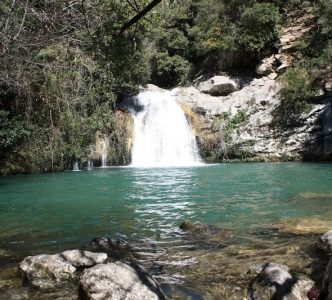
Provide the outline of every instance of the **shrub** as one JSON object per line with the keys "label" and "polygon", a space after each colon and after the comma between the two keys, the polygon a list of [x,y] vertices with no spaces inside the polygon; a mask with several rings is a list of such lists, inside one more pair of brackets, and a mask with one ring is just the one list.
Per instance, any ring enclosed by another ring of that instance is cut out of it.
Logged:
{"label": "shrub", "polygon": [[315,90],[309,73],[307,70],[300,68],[291,68],[285,72],[281,78],[282,87],[279,94],[281,100],[280,105],[275,112],[275,117],[278,122],[282,127],[293,126],[297,125],[299,116],[310,108],[308,101],[315,96]]}
{"label": "shrub", "polygon": [[242,43],[243,43],[247,50],[254,51],[261,51],[269,47],[273,47],[277,45],[279,34],[279,26],[281,22],[281,16],[277,8],[274,4],[270,3],[256,3],[251,7],[245,9],[240,18],[240,24],[242,31],[240,39]]}

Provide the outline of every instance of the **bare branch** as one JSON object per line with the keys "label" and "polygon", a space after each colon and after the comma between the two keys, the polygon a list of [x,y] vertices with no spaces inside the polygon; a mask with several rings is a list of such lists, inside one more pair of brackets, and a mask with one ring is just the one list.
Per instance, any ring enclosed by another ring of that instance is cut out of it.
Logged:
{"label": "bare branch", "polygon": [[134,17],[121,27],[118,33],[119,36],[121,34],[128,29],[133,25],[139,21],[141,19],[156,6],[163,0],[154,0],[149,4],[144,8],[144,9],[134,16]]}

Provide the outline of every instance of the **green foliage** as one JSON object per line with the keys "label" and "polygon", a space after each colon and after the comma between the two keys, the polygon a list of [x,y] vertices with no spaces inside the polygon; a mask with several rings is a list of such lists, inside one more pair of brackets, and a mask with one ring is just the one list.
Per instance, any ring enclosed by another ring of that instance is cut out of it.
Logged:
{"label": "green foliage", "polygon": [[167,53],[157,53],[154,58],[155,70],[155,79],[159,85],[167,87],[171,87],[175,83],[180,83],[185,77],[189,70],[189,62],[185,59],[177,54],[172,56]]}
{"label": "green foliage", "polygon": [[9,111],[0,110],[0,153],[3,153],[3,151],[8,151],[13,148],[19,145],[25,137],[29,136],[30,131],[26,128],[26,124],[24,122],[20,121],[16,118],[9,118]]}
{"label": "green foliage", "polygon": [[251,7],[246,8],[242,14],[240,20],[240,27],[242,31],[241,36],[240,43],[243,43],[245,47],[249,50],[254,51],[260,51],[266,48],[271,47],[276,47],[279,35],[279,26],[281,22],[281,17],[277,7],[271,3],[256,3]]}
{"label": "green foliage", "polygon": [[306,69],[298,68],[291,68],[285,72],[281,78],[282,87],[279,93],[281,100],[280,106],[276,110],[274,113],[275,118],[279,125],[285,127],[294,126],[298,124],[300,115],[306,111],[310,108],[308,101],[315,96],[315,89],[312,81],[310,75]]}
{"label": "green foliage", "polygon": [[235,115],[227,121],[226,130],[227,131],[232,131],[239,125],[247,120],[247,118],[248,118],[245,110],[242,109],[238,111],[236,115]]}

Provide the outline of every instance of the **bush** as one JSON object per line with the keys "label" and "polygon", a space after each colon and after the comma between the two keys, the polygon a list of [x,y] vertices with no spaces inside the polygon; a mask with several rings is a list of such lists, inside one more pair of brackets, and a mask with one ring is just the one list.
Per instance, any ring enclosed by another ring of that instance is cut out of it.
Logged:
{"label": "bush", "polygon": [[279,26],[281,22],[281,16],[277,8],[274,4],[270,3],[256,3],[251,7],[245,9],[240,18],[240,25],[242,33],[240,39],[241,43],[245,46],[247,50],[254,51],[261,51],[272,46],[273,47],[277,46],[279,35]]}
{"label": "bush", "polygon": [[154,79],[157,83],[159,85],[163,87],[171,87],[181,82],[185,77],[189,70],[190,66],[189,62],[181,56],[177,55],[170,56],[168,53],[157,53],[153,59],[155,67],[154,70]]}
{"label": "bush", "polygon": [[315,89],[309,73],[307,70],[300,68],[294,68],[287,70],[281,78],[282,87],[279,94],[281,101],[280,106],[276,109],[275,114],[276,121],[283,127],[294,126],[298,124],[300,115],[305,112],[310,108],[308,101],[315,96]]}

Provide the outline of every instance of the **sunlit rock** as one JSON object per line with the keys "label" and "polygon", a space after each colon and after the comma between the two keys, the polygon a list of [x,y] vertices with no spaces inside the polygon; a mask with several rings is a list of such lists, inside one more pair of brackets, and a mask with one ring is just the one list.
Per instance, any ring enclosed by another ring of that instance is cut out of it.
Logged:
{"label": "sunlit rock", "polygon": [[59,254],[49,255],[44,254],[35,256],[26,257],[19,265],[19,270],[22,275],[25,282],[35,287],[43,289],[49,289],[60,286],[63,282],[71,280],[75,278],[77,269],[75,268],[85,268],[93,266],[97,264],[106,262],[107,258],[107,254],[103,253],[94,253],[86,251],[74,250],[69,250]]}
{"label": "sunlit rock", "polygon": [[106,299],[119,300],[123,299],[130,300],[150,300],[165,299],[157,283],[142,267],[138,266],[133,267],[121,262],[115,262],[117,263],[100,264],[84,271],[80,281],[79,292],[79,299],[88,299],[93,300]]}
{"label": "sunlit rock", "polygon": [[293,276],[290,272],[289,268],[286,266],[273,263],[267,263],[250,268],[252,269],[249,271],[257,275],[252,282],[249,289],[249,300],[266,300],[270,299],[287,300],[308,300],[307,294],[314,285],[314,282],[305,276]]}
{"label": "sunlit rock", "polygon": [[62,260],[60,256],[56,254],[57,255],[43,255],[31,256],[27,257],[21,262],[19,266],[19,270],[23,276],[24,281],[35,287],[45,289],[50,289],[60,285],[65,281],[74,279],[75,275],[76,268],[67,261]]}
{"label": "sunlit rock", "polygon": [[198,90],[203,93],[212,95],[213,96],[224,96],[229,94],[233,92],[238,88],[237,84],[234,80],[227,76],[215,76],[206,81],[200,82],[197,86]]}

